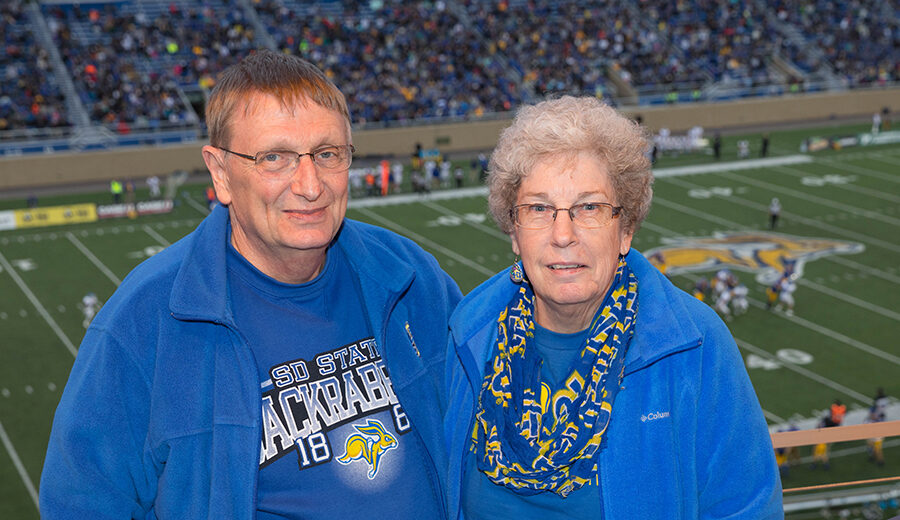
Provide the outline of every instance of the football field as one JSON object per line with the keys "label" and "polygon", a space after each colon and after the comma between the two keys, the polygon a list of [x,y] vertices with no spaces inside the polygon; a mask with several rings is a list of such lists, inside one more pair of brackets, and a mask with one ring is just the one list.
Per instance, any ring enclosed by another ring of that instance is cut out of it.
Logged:
{"label": "football field", "polygon": [[[771,157],[739,160],[731,152],[718,161],[708,156],[663,157],[655,171],[654,202],[649,216],[632,243],[641,252],[659,251],[667,259],[667,272],[675,284],[689,292],[699,277],[710,278],[718,269],[729,268],[749,290],[749,311],[728,320],[770,425],[776,427],[791,420],[804,425],[814,424],[835,398],[848,405],[849,422],[860,421],[879,386],[892,397],[900,394],[900,145],[857,147],[806,155],[798,153],[799,133],[774,134]],[[0,518],[37,518],[37,489],[52,418],[84,331],[78,303],[90,291],[105,302],[135,265],[189,233],[207,213],[202,185],[182,186],[171,214],[0,232]],[[472,185],[461,189],[438,190],[427,197],[404,195],[351,201],[347,216],[389,228],[414,240],[431,252],[466,292],[513,261],[509,239],[498,230],[487,213],[484,187]],[[900,438],[886,439],[884,468],[868,462],[864,441],[833,446],[831,471],[811,470],[804,464],[792,469],[784,487],[900,475]],[[794,315],[767,310],[765,290],[787,260],[795,262],[798,277]],[[41,206],[108,201],[107,192],[41,198]],[[769,229],[768,207],[773,196],[784,206],[776,230]],[[23,200],[0,200],[0,210],[25,207]],[[890,419],[900,419],[900,410],[893,400]]]}

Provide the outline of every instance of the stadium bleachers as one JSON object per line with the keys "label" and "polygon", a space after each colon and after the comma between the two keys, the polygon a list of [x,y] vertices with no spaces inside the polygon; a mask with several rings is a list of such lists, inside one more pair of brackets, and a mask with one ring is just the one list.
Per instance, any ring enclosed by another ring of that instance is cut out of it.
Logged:
{"label": "stadium bleachers", "polygon": [[641,84],[651,84],[659,82],[659,71],[663,72],[663,81],[699,82],[704,83],[705,78],[748,86],[771,83],[773,79],[766,58],[771,54],[772,42],[768,24],[756,5],[745,0],[730,2],[717,2],[702,0],[671,2],[660,0],[645,0],[641,11],[647,13],[663,35],[668,35],[669,45],[665,53],[656,57],[657,63],[644,63],[640,70]]}
{"label": "stadium bleachers", "polygon": [[[564,93],[598,95],[615,104],[651,104],[723,99],[819,89],[891,84],[898,80],[900,25],[897,5],[871,0],[824,2],[741,0],[636,0],[628,3],[603,0],[540,2],[532,0],[466,0],[462,2],[381,0],[363,3],[346,0],[96,0],[85,2],[14,0],[3,3],[0,31],[5,47],[0,64],[0,139],[15,137],[9,129],[73,125],[73,103],[115,147],[130,133],[202,130],[201,116],[192,105],[214,85],[216,74],[255,48],[268,47],[303,56],[322,68],[346,92],[357,125],[403,125],[442,120],[480,118],[510,112],[522,103]],[[64,99],[58,84],[73,84],[76,99]],[[65,66],[54,72],[48,57],[57,52]],[[52,39],[33,36],[48,31]]]}
{"label": "stadium bleachers", "polygon": [[406,122],[424,118],[481,116],[486,113],[508,111],[521,101],[518,76],[509,77],[506,68],[481,34],[472,28],[463,11],[440,3],[386,2],[379,8],[348,2],[341,4],[327,3],[320,7],[281,0],[267,0],[255,4],[261,18],[280,49],[303,56],[321,67],[345,91],[355,121],[363,123]]}
{"label": "stadium bleachers", "polygon": [[535,5],[523,2],[498,3],[472,0],[467,6],[467,14],[489,43],[489,48],[508,63],[530,96],[543,96],[549,93],[590,93],[603,96],[611,89],[606,78],[617,57],[639,43],[630,25],[630,11],[620,4],[597,1],[581,2],[567,1]]}
{"label": "stadium bleachers", "polygon": [[42,9],[49,21],[54,40],[79,88],[79,94],[94,122],[106,125],[121,133],[129,133],[131,124],[140,127],[197,123],[197,117],[181,91],[181,86],[210,84],[218,71],[234,62],[254,47],[252,30],[245,30],[241,10],[223,0],[205,3],[199,7],[168,2],[144,0],[91,6],[49,4]]}
{"label": "stadium bleachers", "polygon": [[50,67],[47,50],[37,45],[22,0],[10,0],[0,4],[0,42],[3,46],[3,51],[0,55],[0,140],[5,131],[35,128],[60,127],[69,125],[59,87]]}
{"label": "stadium bleachers", "polygon": [[[774,10],[779,18],[787,22],[801,32],[806,45],[814,49],[813,53],[806,52],[799,46],[786,42],[790,54],[798,64],[808,70],[824,67],[829,67],[850,85],[876,84],[897,81],[900,70],[900,8],[896,2],[882,2],[875,0],[838,1],[838,2],[819,0],[813,2],[794,0],[779,0],[771,4],[770,9]],[[823,59],[818,60],[814,58],[820,55]]]}

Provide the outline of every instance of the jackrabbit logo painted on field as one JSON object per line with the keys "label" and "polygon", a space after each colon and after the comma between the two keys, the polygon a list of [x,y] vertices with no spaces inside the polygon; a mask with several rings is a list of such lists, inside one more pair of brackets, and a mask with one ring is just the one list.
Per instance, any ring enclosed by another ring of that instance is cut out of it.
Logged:
{"label": "jackrabbit logo painted on field", "polygon": [[336,460],[342,464],[348,464],[356,460],[365,460],[370,468],[367,475],[369,480],[373,480],[378,473],[380,461],[385,452],[398,446],[396,438],[386,431],[382,423],[373,419],[368,419],[367,424],[363,426],[353,425],[358,431],[347,438],[345,445],[345,454]]}
{"label": "jackrabbit logo painted on field", "polygon": [[866,249],[862,243],[811,237],[806,237],[770,232],[749,231],[728,233],[715,232],[712,237],[663,238],[664,245],[643,253],[657,266],[664,260],[667,275],[678,275],[691,272],[713,271],[723,268],[729,268],[755,272],[757,281],[764,285],[770,285],[777,281],[785,270],[787,263],[792,263],[794,272],[799,276],[803,275],[805,263],[824,257],[840,254],[858,254]]}

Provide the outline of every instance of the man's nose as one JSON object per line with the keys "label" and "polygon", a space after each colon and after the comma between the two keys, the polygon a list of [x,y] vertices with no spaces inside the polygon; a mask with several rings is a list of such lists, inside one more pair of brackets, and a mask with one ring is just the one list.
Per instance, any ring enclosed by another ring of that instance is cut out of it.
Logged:
{"label": "man's nose", "polygon": [[321,194],[323,190],[323,184],[320,178],[318,168],[313,161],[311,155],[305,154],[298,157],[298,163],[295,167],[291,179],[291,189],[292,193],[301,196],[310,201],[316,200]]}

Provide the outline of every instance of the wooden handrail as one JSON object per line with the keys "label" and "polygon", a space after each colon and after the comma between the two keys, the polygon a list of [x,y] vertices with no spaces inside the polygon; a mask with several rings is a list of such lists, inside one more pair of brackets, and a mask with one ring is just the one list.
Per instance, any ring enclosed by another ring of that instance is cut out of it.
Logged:
{"label": "wooden handrail", "polygon": [[780,448],[859,440],[883,437],[900,436],[900,419],[895,421],[868,423],[856,425],[772,433],[771,437],[774,448]]}
{"label": "wooden handrail", "polygon": [[814,485],[802,487],[784,489],[782,493],[789,493],[793,492],[817,490],[833,488],[854,486],[859,485],[881,483],[896,481],[900,481],[900,476],[890,477],[872,479],[837,483]]}

